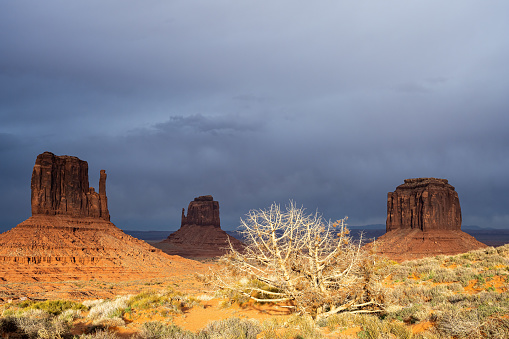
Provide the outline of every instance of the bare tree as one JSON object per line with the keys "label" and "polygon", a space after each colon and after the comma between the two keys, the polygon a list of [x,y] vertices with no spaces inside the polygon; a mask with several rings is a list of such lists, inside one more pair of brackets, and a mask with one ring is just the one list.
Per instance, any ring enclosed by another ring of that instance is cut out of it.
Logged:
{"label": "bare tree", "polygon": [[[379,292],[374,257],[361,248],[361,241],[353,243],[345,222],[347,218],[341,219],[334,223],[327,222],[318,213],[306,215],[303,207],[297,208],[295,203],[291,202],[283,212],[279,205],[274,203],[266,210],[251,210],[241,222],[241,230],[246,246],[242,252],[230,247],[231,253],[224,258],[227,262],[228,274],[223,273],[216,276],[221,288],[237,290],[253,300],[260,302],[282,302],[299,312],[313,316],[316,320],[341,312],[364,313],[380,311],[382,306],[381,294]],[[237,284],[239,275],[258,282],[257,284]]]}

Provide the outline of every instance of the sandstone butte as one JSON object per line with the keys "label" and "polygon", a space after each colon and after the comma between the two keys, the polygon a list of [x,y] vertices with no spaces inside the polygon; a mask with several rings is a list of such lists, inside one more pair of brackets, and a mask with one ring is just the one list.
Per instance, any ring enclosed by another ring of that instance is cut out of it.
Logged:
{"label": "sandstone butte", "polygon": [[31,198],[32,216],[7,232],[0,234],[0,281],[9,282],[90,280],[113,281],[144,278],[163,275],[180,270],[184,267],[191,269],[201,265],[194,261],[168,255],[144,242],[126,234],[110,222],[106,193],[106,174],[104,170],[100,171],[99,193],[89,186],[88,175],[88,163],[72,156],[56,156],[48,151],[37,156],[33,170],[31,184]]}
{"label": "sandstone butte", "polygon": [[237,249],[241,249],[243,245],[240,241],[229,235],[220,228],[219,203],[213,200],[211,195],[197,197],[189,203],[187,217],[185,214],[185,208],[182,209],[181,226],[179,230],[173,233],[166,239],[154,245],[169,254],[178,255],[189,258],[209,258],[223,255],[228,252],[229,242]]}
{"label": "sandstone butte", "polygon": [[428,178],[416,178],[412,179],[405,179],[403,184],[399,185],[394,192],[388,192],[387,210],[386,233],[365,247],[392,259],[399,261],[416,259],[436,255],[452,255],[467,252],[471,250],[482,248],[487,246],[461,230],[461,210],[458,195],[454,188],[446,179]]}

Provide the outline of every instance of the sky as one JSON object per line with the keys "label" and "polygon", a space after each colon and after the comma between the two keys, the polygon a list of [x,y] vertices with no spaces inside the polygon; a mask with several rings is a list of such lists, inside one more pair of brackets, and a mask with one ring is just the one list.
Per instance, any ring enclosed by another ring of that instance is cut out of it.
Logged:
{"label": "sky", "polygon": [[509,1],[456,0],[264,1],[212,0],[126,1],[0,0],[0,231],[6,231],[30,216],[30,178],[37,155],[47,150],[57,155],[72,155],[88,162],[90,185],[97,188],[100,169],[106,169],[108,202],[112,223],[124,230],[176,230],[180,225],[181,210],[198,196],[211,194],[219,203],[222,229],[234,230],[248,210],[268,208],[274,202],[285,206],[290,200],[333,221],[348,215],[350,225],[385,224],[388,194],[407,178],[426,177],[446,178],[458,191],[464,224],[509,229]]}

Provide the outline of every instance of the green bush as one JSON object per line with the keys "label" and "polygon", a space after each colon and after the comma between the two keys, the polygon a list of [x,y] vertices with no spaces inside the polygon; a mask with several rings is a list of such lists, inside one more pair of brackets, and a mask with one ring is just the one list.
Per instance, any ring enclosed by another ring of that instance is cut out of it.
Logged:
{"label": "green bush", "polygon": [[47,301],[32,303],[27,303],[27,306],[24,307],[20,305],[21,308],[27,308],[37,310],[42,310],[51,314],[56,315],[60,314],[64,311],[69,310],[88,310],[83,304],[71,301],[65,300],[47,300]]}
{"label": "green bush", "polygon": [[161,306],[166,308],[170,313],[181,313],[185,307],[190,307],[198,305],[202,305],[198,299],[187,296],[182,293],[169,290],[170,291],[159,293],[161,292],[149,291],[143,292],[130,298],[127,303],[129,308],[133,309],[134,308],[141,309],[156,308]]}

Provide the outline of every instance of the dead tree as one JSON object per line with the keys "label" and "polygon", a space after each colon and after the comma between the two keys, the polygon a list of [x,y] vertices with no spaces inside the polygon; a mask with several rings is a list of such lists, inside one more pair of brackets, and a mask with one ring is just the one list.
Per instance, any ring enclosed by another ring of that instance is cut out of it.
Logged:
{"label": "dead tree", "polygon": [[[241,222],[241,232],[246,245],[242,253],[230,247],[231,253],[225,257],[229,273],[218,274],[216,278],[221,288],[237,290],[257,302],[285,302],[286,307],[292,307],[298,312],[311,315],[317,320],[341,312],[364,313],[379,312],[382,308],[379,278],[376,273],[376,259],[361,248],[361,240],[355,244],[350,237],[345,222],[347,218],[341,219],[334,223],[325,221],[318,213],[306,215],[303,208],[298,208],[292,201],[283,212],[279,205],[274,203],[266,210],[251,210]],[[244,281],[256,281],[256,284],[239,284],[239,277],[244,277]]]}

